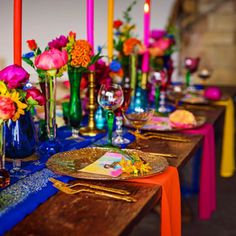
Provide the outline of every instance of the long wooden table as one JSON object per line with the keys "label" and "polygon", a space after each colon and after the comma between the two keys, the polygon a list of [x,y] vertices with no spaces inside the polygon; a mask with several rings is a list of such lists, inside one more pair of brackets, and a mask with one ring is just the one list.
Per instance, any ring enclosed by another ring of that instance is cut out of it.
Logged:
{"label": "long wooden table", "polygon": [[[135,183],[127,181],[105,182],[99,181],[95,183],[97,184],[129,190],[138,201],[135,203],[129,203],[105,198],[88,194],[74,195],[69,195],[59,192],[37,208],[33,213],[29,215],[21,222],[12,229],[7,235],[95,235],[123,235],[129,233],[137,222],[148,212],[161,197],[161,190],[159,186],[155,185],[147,185]],[[201,144],[203,136],[198,135],[187,135],[191,141],[187,143],[180,143],[169,141],[149,140],[150,148],[146,151],[157,152],[163,152],[175,154],[179,157],[175,159],[173,158],[168,159],[170,165],[180,168],[184,166],[188,159],[192,157],[195,152]],[[191,109],[194,113],[206,116],[209,122],[215,125],[222,120],[224,113],[224,107],[216,107],[213,109]],[[94,181],[88,181],[90,184]]]}

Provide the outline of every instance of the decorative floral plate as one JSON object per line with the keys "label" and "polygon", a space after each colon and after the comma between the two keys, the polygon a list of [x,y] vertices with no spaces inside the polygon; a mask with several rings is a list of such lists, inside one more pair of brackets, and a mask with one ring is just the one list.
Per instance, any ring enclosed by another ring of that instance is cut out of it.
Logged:
{"label": "decorative floral plate", "polygon": [[168,167],[168,163],[166,159],[158,155],[158,154],[139,151],[140,150],[127,149],[123,150],[129,155],[136,154],[149,164],[152,169],[149,172],[142,175],[127,174],[123,173],[117,177],[113,177],[99,174],[95,174],[83,172],[79,171],[94,162],[106,153],[113,151],[108,148],[92,147],[89,148],[82,148],[82,149],[65,152],[55,154],[48,160],[46,164],[48,168],[56,173],[61,175],[65,175],[73,177],[82,179],[101,180],[119,180],[149,177],[164,171]]}

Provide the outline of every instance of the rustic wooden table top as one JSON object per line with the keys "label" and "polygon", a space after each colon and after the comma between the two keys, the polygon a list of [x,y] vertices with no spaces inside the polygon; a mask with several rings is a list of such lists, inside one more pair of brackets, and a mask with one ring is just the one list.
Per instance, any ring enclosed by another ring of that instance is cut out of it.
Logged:
{"label": "rustic wooden table top", "polygon": [[[41,205],[31,214],[27,216],[24,220],[14,227],[7,235],[95,235],[118,235],[128,233],[133,227],[153,206],[161,198],[161,190],[159,186],[155,185],[147,185],[129,182],[120,181],[112,182],[104,182],[100,181],[95,183],[97,184],[125,189],[132,192],[132,195],[139,200],[135,203],[129,203],[121,201],[113,200],[98,196],[87,194],[69,195],[59,192]],[[149,144],[149,148],[145,151],[176,154],[179,158],[168,158],[169,164],[178,168],[183,167],[186,161],[191,158],[201,143],[203,137],[198,135],[187,135],[191,142],[183,143],[170,141],[152,140],[144,141]],[[210,123],[215,124],[224,113],[224,107],[216,107],[212,109],[192,109],[195,114],[205,115]],[[90,184],[94,181],[88,181]],[[185,136],[184,134],[177,134]]]}

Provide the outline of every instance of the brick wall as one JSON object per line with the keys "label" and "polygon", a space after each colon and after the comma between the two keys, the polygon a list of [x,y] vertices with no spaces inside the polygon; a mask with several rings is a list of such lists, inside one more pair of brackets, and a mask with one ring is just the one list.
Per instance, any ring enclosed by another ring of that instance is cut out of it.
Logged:
{"label": "brick wall", "polygon": [[[236,0],[226,1],[223,2],[219,0],[197,0],[197,7],[195,7],[195,13],[192,9],[192,15],[198,15],[197,20],[192,22],[189,27],[182,31],[181,38],[182,36],[182,45],[180,53],[181,60],[181,64],[186,56],[190,56],[194,57],[199,56],[201,57],[201,62],[200,67],[209,67],[213,71],[211,79],[206,82],[209,84],[232,84],[236,85]],[[191,7],[192,5],[192,0],[185,0],[185,5],[188,5],[188,1]],[[196,75],[195,76],[195,81],[199,81]]]}

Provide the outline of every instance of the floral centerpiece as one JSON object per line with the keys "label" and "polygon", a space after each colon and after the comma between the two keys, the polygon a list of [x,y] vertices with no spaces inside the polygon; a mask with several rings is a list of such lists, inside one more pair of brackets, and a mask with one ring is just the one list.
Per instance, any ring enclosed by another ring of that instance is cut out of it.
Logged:
{"label": "floral centerpiece", "polygon": [[66,46],[66,49],[69,56],[68,65],[68,73],[70,84],[70,101],[69,114],[68,116],[70,125],[73,127],[74,135],[77,136],[79,127],[80,127],[80,123],[82,119],[82,111],[80,93],[80,85],[83,73],[89,71],[89,67],[101,58],[100,56],[100,52],[93,56],[93,48],[87,40],[80,39],[76,39],[76,35],[74,32],[70,32],[68,36],[67,35],[68,42]]}
{"label": "floral centerpiece", "polygon": [[[114,47],[118,54],[116,59],[118,59],[121,63],[122,67],[124,71],[124,75],[127,77],[129,74],[129,61],[130,63],[128,52],[129,54],[130,47],[129,49],[130,45],[132,48],[133,43],[137,43],[135,41],[131,39],[131,40],[127,42],[127,40],[131,38],[135,38],[134,32],[135,28],[135,24],[132,23],[132,19],[130,15],[131,10],[132,11],[133,7],[137,2],[138,1],[133,1],[129,7],[123,12],[123,21],[119,19],[114,21],[113,25],[114,31]],[[124,44],[126,41],[126,45],[124,49]]]}
{"label": "floral centerpiece", "polygon": [[[45,97],[37,88],[33,87],[25,86],[28,82],[29,78],[29,74],[20,66],[16,65],[10,65],[0,71],[0,139],[0,155],[1,157],[5,155],[5,147],[8,157],[17,158],[22,158],[30,155],[35,152],[36,144],[33,122],[31,122],[29,110],[36,105],[44,105],[45,101]],[[5,144],[3,130],[7,131],[6,147]],[[3,126],[6,121],[8,124],[5,129],[3,129]],[[23,125],[21,124],[26,120],[28,121]],[[26,126],[27,126],[25,130],[23,126]]]}
{"label": "floral centerpiece", "polygon": [[161,30],[155,29],[151,31],[150,39],[151,38],[150,44],[148,50],[149,50],[150,58],[150,64],[151,70],[156,71],[160,71],[164,69],[167,71],[168,80],[168,84],[171,80],[171,78],[173,71],[173,62],[171,58],[171,56],[176,49],[175,46],[175,42],[174,31],[170,29],[171,30]]}

